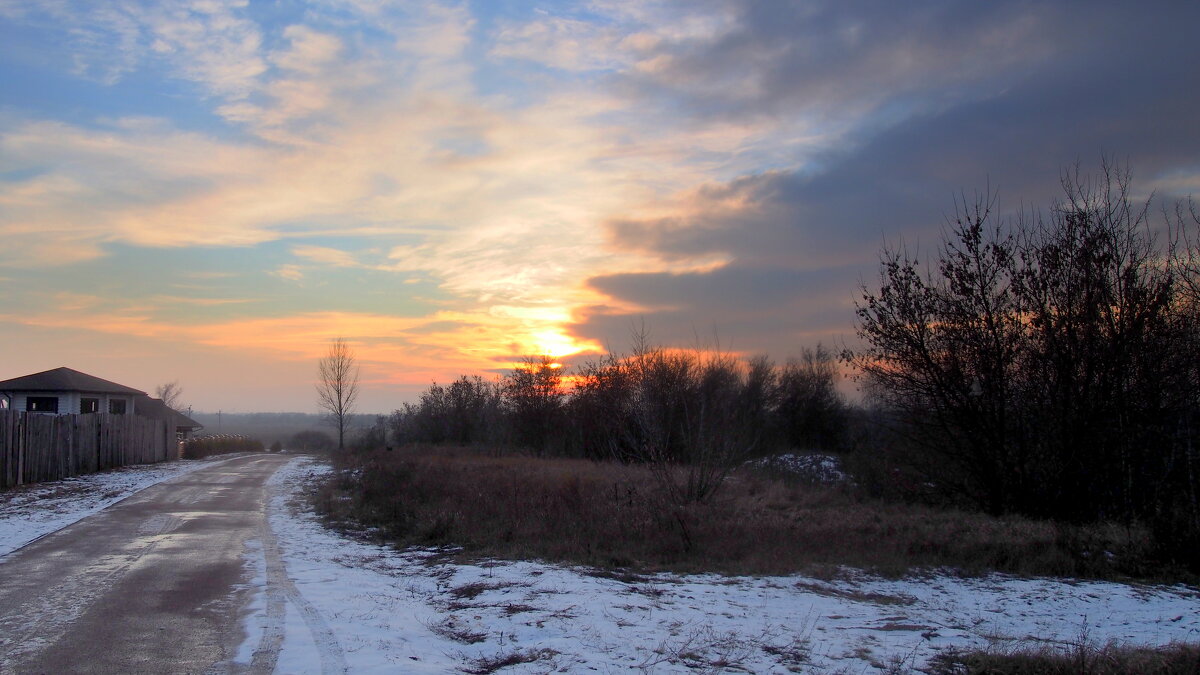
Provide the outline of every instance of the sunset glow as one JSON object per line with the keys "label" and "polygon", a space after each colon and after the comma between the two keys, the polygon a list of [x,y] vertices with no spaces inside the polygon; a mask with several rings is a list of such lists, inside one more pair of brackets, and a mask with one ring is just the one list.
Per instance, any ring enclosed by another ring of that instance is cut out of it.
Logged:
{"label": "sunset glow", "polygon": [[[885,4],[711,2],[410,2],[202,0],[87,4],[0,0],[0,266],[1,378],[64,365],[145,390],[179,379],[189,403],[202,410],[314,410],[315,362],[332,338],[345,337],[363,365],[364,411],[390,411],[429,384],[465,373],[501,374],[529,355],[547,355],[566,367],[608,349],[625,350],[634,326],[647,326],[654,341],[677,347],[718,340],[724,349],[785,359],[806,346],[853,341],[853,297],[859,280],[871,278],[882,239],[933,242],[956,193],[998,185],[1006,205],[1045,203],[1062,166],[1105,150],[1128,156],[1143,189],[1167,196],[1196,193],[1200,147],[1190,114],[1197,96],[1192,8],[1149,11],[1134,25],[1122,3],[1097,3],[1081,27],[1066,4],[996,3],[967,16],[938,4],[923,12]],[[1124,87],[1118,103],[1093,106],[1115,83]]]}

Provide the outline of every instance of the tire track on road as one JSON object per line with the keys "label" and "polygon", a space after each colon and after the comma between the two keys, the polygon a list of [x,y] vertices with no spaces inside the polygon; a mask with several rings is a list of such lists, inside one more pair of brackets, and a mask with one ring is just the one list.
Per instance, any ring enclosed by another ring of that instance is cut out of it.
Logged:
{"label": "tire track on road", "polygon": [[349,672],[344,651],[332,630],[319,611],[307,600],[288,576],[282,554],[269,521],[269,514],[272,495],[268,493],[262,531],[263,554],[266,568],[266,617],[263,634],[252,656],[251,671],[255,673],[273,673],[285,639],[286,605],[289,601],[298,611],[312,637],[320,658],[322,675],[344,674]]}

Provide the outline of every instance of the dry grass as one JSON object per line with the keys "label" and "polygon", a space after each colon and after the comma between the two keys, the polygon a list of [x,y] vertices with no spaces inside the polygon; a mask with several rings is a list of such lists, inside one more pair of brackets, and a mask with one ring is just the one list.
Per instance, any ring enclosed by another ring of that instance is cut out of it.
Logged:
{"label": "dry grass", "polygon": [[488,637],[487,632],[478,631],[469,626],[460,625],[452,615],[437,623],[426,625],[432,632],[446,639],[465,644],[474,644],[485,641]]}
{"label": "dry grass", "polygon": [[542,649],[538,650],[520,650],[472,659],[469,666],[462,670],[471,675],[488,675],[504,668],[551,658],[558,653],[550,649]]}
{"label": "dry grass", "polygon": [[622,569],[751,574],[817,573],[843,564],[895,576],[922,567],[951,567],[970,575],[994,570],[1019,574],[1111,578],[1129,575],[1147,578],[1148,533],[1115,526],[1078,527],[1020,518],[996,518],[976,513],[885,502],[863,498],[846,488],[794,484],[748,470],[733,475],[710,503],[678,505],[664,499],[652,474],[643,467],[578,460],[489,455],[464,449],[411,448],[360,453],[343,458],[339,473],[318,492],[318,506],[331,520],[401,545],[457,546],[467,554],[515,559],[535,558]]}
{"label": "dry grass", "polygon": [[1135,674],[1158,675],[1193,675],[1200,672],[1200,644],[1173,644],[1162,647],[1135,647],[1112,644],[1096,646],[1081,642],[1064,651],[1044,647],[1026,647],[1005,651],[950,652],[936,657],[931,665],[930,673],[937,675],[1113,675]]}

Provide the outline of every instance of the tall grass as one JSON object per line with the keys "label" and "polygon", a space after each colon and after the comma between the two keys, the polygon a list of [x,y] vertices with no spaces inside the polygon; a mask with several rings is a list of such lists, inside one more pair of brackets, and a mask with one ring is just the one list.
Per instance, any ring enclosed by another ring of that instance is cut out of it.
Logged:
{"label": "tall grass", "polygon": [[1116,644],[1094,645],[1082,640],[1063,651],[1044,646],[1036,647],[1021,647],[1010,650],[949,651],[934,658],[928,671],[934,675],[1110,675],[1140,674],[1152,675],[1193,675],[1200,672],[1200,644],[1172,644],[1160,647],[1141,647]]}
{"label": "tall grass", "polygon": [[425,446],[349,453],[336,458],[338,471],[317,493],[318,508],[333,521],[400,546],[457,546],[467,554],[516,559],[535,558],[613,568],[754,574],[815,573],[845,564],[894,576],[925,567],[952,567],[970,575],[994,570],[1020,574],[1110,578],[1126,575],[1147,576],[1150,569],[1145,557],[1150,538],[1144,530],[1115,526],[1073,526],[1017,517],[999,518],[956,509],[892,503],[863,497],[848,488],[802,484],[746,468],[735,470],[720,493],[706,502],[681,502],[667,498],[650,467],[575,459],[486,455],[480,450]]}

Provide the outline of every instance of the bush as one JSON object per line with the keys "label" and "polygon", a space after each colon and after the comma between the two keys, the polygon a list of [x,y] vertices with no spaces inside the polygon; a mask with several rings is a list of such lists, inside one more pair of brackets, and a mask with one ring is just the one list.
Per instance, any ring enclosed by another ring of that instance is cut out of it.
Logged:
{"label": "bush", "polygon": [[879,290],[864,289],[858,309],[858,333],[868,347],[846,356],[864,375],[869,392],[880,402],[897,434],[889,449],[922,489],[931,485],[941,499],[954,499],[995,514],[1014,513],[1079,522],[1109,520],[1148,524],[1158,532],[1163,557],[1200,567],[1200,447],[1198,435],[1200,339],[1195,300],[1186,293],[1196,282],[1196,246],[1180,235],[1165,243],[1155,238],[1147,219],[1148,206],[1131,202],[1130,176],[1107,165],[1096,180],[1071,172],[1063,175],[1064,200],[1054,204],[1047,219],[1035,212],[1010,222],[995,219],[990,197],[962,206],[940,251],[935,271],[925,271],[904,248],[883,251]]}
{"label": "bush", "polygon": [[312,451],[328,451],[333,449],[336,445],[335,440],[328,434],[324,432],[315,430],[308,430],[299,432],[292,436],[289,442],[290,449],[307,452]]}
{"label": "bush", "polygon": [[226,454],[240,452],[262,452],[264,447],[261,441],[238,435],[215,435],[197,437],[185,442],[182,455],[183,459],[196,459],[214,455]]}

